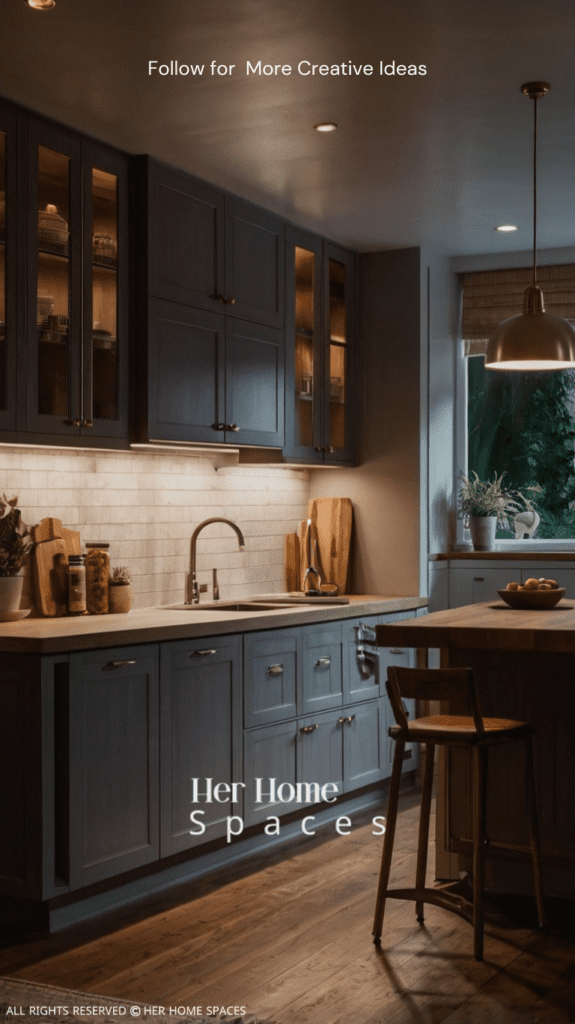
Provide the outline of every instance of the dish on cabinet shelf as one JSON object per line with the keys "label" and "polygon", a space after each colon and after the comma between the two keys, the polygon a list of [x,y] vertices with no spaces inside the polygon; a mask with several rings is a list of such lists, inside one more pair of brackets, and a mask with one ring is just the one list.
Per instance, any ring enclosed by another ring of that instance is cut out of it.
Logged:
{"label": "dish on cabinet shelf", "polygon": [[40,210],[38,214],[38,233],[39,243],[42,248],[60,253],[68,251],[68,238],[69,234],[68,225],[64,218],[59,215],[57,208],[54,204],[47,204],[44,210]]}

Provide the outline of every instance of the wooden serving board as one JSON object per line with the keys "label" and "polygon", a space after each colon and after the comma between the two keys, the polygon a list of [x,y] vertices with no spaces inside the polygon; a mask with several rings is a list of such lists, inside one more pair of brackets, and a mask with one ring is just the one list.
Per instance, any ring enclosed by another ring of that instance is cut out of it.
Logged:
{"label": "wooden serving board", "polygon": [[69,554],[81,554],[80,533],[64,527],[58,519],[47,517],[32,529],[35,545],[32,557],[34,573],[35,601],[38,613],[48,617],[62,616],[67,614],[67,567]]}
{"label": "wooden serving board", "polygon": [[309,531],[307,520],[300,521],[298,531],[299,553],[299,584],[294,590],[303,591],[304,587],[305,572],[308,567]]}
{"label": "wooden serving board", "polygon": [[290,593],[300,589],[300,568],[299,545],[299,539],[297,533],[287,534],[285,541],[285,557],[284,562],[286,591]]}
{"label": "wooden serving board", "polygon": [[317,542],[319,565],[316,565],[325,584],[336,584],[341,595],[346,593],[352,521],[352,504],[350,498],[319,498],[310,501],[308,510],[314,529]]}

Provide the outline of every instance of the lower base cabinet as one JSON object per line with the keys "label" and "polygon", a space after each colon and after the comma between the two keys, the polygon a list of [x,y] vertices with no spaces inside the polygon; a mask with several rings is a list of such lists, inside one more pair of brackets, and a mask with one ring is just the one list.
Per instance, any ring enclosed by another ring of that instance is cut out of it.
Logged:
{"label": "lower base cabinet", "polygon": [[[242,814],[241,788],[237,790],[239,802],[218,802],[206,787],[241,781],[242,703],[241,656],[242,652],[242,636],[226,636],[198,641],[177,641],[161,645],[161,856],[168,856],[226,835],[227,816]],[[198,780],[195,793],[193,780]]]}
{"label": "lower base cabinet", "polygon": [[[159,859],[159,792],[158,649],[155,644],[70,655],[69,717],[67,730],[69,734],[69,820],[64,799],[59,806],[69,837],[69,888],[76,889]],[[58,732],[59,743],[65,742],[65,736]]]}
{"label": "lower base cabinet", "polygon": [[[14,900],[33,908],[44,921],[49,899],[79,894],[88,887],[152,865],[226,836],[229,816],[242,817],[245,828],[296,811],[311,810],[328,797],[346,794],[384,779],[391,774],[392,745],[387,736],[391,713],[382,683],[388,663],[410,664],[413,652],[375,649],[373,629],[382,616],[195,640],[178,640],[50,656],[0,655],[0,793],[5,841],[0,843],[0,916],[18,913]],[[416,767],[416,750],[406,751],[406,771]]]}

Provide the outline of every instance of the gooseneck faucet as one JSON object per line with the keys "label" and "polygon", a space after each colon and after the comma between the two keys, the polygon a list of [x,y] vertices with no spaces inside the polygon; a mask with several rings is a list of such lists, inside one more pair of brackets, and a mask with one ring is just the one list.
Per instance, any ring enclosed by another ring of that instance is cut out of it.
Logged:
{"label": "gooseneck faucet", "polygon": [[[187,578],[186,585],[186,604],[198,604],[200,599],[200,592],[198,586],[196,572],[196,546],[198,536],[203,528],[213,523],[224,523],[230,526],[237,534],[240,550],[245,550],[245,544],[243,534],[237,525],[231,521],[225,518],[215,517],[206,520],[199,524],[192,534],[190,549],[190,572]],[[190,582],[191,584],[191,595],[190,592]]]}

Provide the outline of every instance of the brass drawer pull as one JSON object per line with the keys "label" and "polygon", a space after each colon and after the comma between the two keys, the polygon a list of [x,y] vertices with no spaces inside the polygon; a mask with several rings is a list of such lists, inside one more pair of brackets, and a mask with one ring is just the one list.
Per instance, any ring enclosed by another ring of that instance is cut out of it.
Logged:
{"label": "brass drawer pull", "polygon": [[270,665],[266,671],[271,675],[279,675],[283,674],[284,668],[283,670],[283,665]]}
{"label": "brass drawer pull", "polygon": [[338,718],[338,723],[340,724],[349,724],[354,720],[355,716],[355,714],[352,715]]}
{"label": "brass drawer pull", "polygon": [[306,734],[306,733],[310,733],[317,729],[319,725],[315,724],[312,724],[314,725],[304,726],[306,727],[301,727],[300,732]]}
{"label": "brass drawer pull", "polygon": [[125,667],[134,666],[137,662],[134,660],[118,660],[109,662],[104,665],[104,670],[111,670]]}
{"label": "brass drawer pull", "polygon": [[326,667],[330,666],[331,662],[331,656],[322,656],[316,661],[315,667]]}
{"label": "brass drawer pull", "polygon": [[191,653],[190,657],[199,657],[213,655],[217,654],[215,649],[201,649]]}

